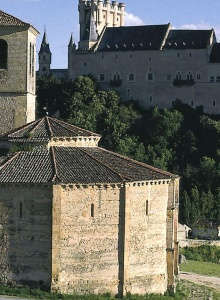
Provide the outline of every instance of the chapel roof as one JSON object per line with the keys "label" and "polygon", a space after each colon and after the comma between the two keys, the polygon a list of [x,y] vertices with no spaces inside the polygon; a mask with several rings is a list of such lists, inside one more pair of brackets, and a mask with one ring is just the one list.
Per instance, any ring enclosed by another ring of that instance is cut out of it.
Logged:
{"label": "chapel roof", "polygon": [[[176,176],[170,173],[150,166],[96,146],[65,146],[55,144],[45,148],[36,147],[28,151],[19,151],[0,158],[0,183],[49,183],[54,184],[58,183],[69,184],[118,183],[126,181],[130,182],[137,181],[169,180]],[[50,117],[45,117],[37,121],[28,124],[1,137],[0,141],[21,141],[25,144],[30,139],[43,141],[52,137],[81,136],[87,137],[99,135]],[[30,135],[29,139],[26,135]]]}
{"label": "chapel roof", "polygon": [[213,33],[213,30],[191,30],[185,29],[187,30],[170,30],[169,34],[166,40],[166,42],[163,48],[166,49],[203,49],[207,47],[210,43],[211,37]]}
{"label": "chapel roof", "polygon": [[133,50],[131,51],[142,50],[160,50],[162,46],[168,30],[171,24],[167,24],[163,25],[152,25],[138,26],[116,27],[107,27],[96,51],[128,51]]}
{"label": "chapel roof", "polygon": [[40,151],[20,151],[0,162],[0,183],[52,183],[75,184],[110,183],[119,183],[125,181],[131,182],[136,181],[169,180],[175,175],[169,173],[120,155],[98,147],[50,147],[49,151],[44,150]]}
{"label": "chapel roof", "polygon": [[5,134],[0,135],[0,140],[6,140],[14,142],[46,142],[54,138],[67,137],[71,138],[78,137],[101,137],[97,134],[92,132],[78,127],[54,118],[47,116],[27,124],[23,126],[9,132]]}
{"label": "chapel roof", "polygon": [[0,26],[17,27],[22,27],[27,28],[32,27],[32,25],[28,23],[24,22],[21,20],[9,14],[4,12],[5,11],[0,10]]}

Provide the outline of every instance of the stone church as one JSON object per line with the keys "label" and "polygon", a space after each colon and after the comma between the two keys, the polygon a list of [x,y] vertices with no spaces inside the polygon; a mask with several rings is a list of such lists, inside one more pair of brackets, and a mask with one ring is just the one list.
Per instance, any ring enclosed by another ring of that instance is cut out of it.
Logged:
{"label": "stone church", "polygon": [[[102,89],[112,88],[118,90],[123,100],[138,100],[143,107],[148,108],[155,105],[161,108],[171,108],[177,98],[192,107],[203,106],[204,112],[212,114],[220,113],[220,44],[216,41],[215,30],[174,30],[169,23],[160,25],[133,26],[124,26],[125,4],[107,0],[79,0],[78,8],[79,12],[80,38],[77,48],[72,36],[68,48],[68,79],[74,79],[80,75],[92,74],[98,81]],[[46,74],[57,74],[57,70],[50,70],[50,53],[45,52],[45,59],[47,66],[42,64],[41,59],[43,52],[39,52],[39,76]],[[67,77],[65,71],[61,70],[57,77]]]}
{"label": "stone church", "polygon": [[35,119],[35,108],[36,62],[36,37],[39,33],[33,26],[18,19],[0,10],[0,104],[0,133],[7,131],[32,121]]}
{"label": "stone church", "polygon": [[34,27],[15,18],[1,11],[0,44],[1,83],[0,88],[0,124],[1,128],[0,141],[0,282],[25,284],[34,287],[44,287],[62,293],[75,293],[79,294],[108,292],[121,295],[127,292],[143,294],[148,293],[163,293],[168,289],[175,290],[175,280],[178,273],[178,242],[177,235],[179,192],[179,177],[101,148],[97,145],[101,137],[97,134],[47,116],[35,121],[34,101],[35,97],[35,39],[38,32]]}

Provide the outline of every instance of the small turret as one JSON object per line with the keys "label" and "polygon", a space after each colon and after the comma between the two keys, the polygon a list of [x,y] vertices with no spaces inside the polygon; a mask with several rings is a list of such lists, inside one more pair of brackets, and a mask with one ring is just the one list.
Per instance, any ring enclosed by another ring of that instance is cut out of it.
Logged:
{"label": "small turret", "polygon": [[45,75],[49,75],[50,73],[50,69],[52,53],[51,53],[49,44],[46,32],[46,30],[44,30],[44,33],[42,41],[40,50],[38,55],[39,57],[39,77],[41,77]]}
{"label": "small turret", "polygon": [[75,59],[76,45],[73,38],[73,37],[72,33],[71,35],[68,47],[68,78],[73,78],[74,68],[75,63]]}

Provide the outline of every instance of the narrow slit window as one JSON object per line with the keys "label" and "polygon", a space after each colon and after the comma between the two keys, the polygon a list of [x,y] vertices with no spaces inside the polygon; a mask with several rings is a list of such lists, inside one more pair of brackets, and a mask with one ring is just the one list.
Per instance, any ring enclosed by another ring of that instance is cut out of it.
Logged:
{"label": "narrow slit window", "polygon": [[94,217],[94,204],[92,202],[91,207],[91,217]]}
{"label": "narrow slit window", "polygon": [[7,66],[8,54],[8,45],[6,41],[4,40],[0,40],[0,69],[4,69],[7,70]]}
{"label": "narrow slit window", "polygon": [[146,204],[146,215],[149,215],[149,201],[147,199]]}
{"label": "narrow slit window", "polygon": [[22,218],[23,210],[22,203],[20,203],[20,210],[19,214],[20,216],[20,220]]}

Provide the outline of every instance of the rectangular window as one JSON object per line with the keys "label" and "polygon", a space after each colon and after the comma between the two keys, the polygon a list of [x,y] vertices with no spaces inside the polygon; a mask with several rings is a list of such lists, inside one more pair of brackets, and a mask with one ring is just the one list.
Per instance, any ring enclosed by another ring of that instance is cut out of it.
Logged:
{"label": "rectangular window", "polygon": [[213,107],[217,106],[216,105],[216,101],[214,99],[213,101]]}
{"label": "rectangular window", "polygon": [[219,83],[220,83],[220,76],[217,76],[216,78],[216,82]]}
{"label": "rectangular window", "polygon": [[19,212],[20,218],[22,218],[23,211],[22,210],[22,203],[20,203],[20,214]]}
{"label": "rectangular window", "polygon": [[170,81],[171,79],[171,75],[167,75],[167,80]]}
{"label": "rectangular window", "polygon": [[105,81],[105,75],[104,74],[100,74],[99,77],[99,81],[103,81],[101,82]]}
{"label": "rectangular window", "polygon": [[192,99],[191,104],[192,108],[194,105],[194,101]]}
{"label": "rectangular window", "polygon": [[215,82],[215,80],[214,76],[210,76],[210,82],[213,82],[211,83]]}

